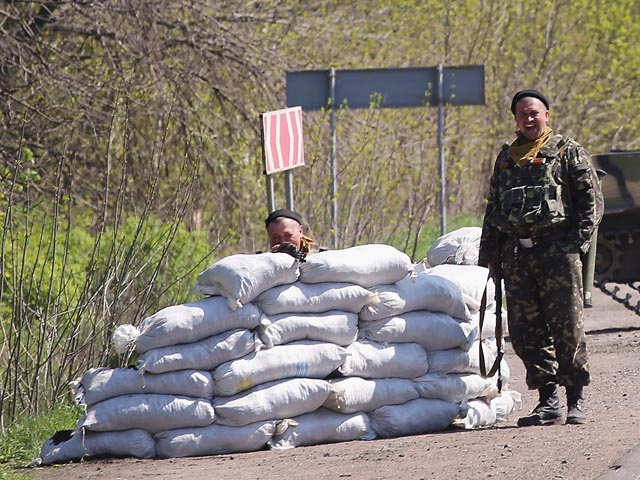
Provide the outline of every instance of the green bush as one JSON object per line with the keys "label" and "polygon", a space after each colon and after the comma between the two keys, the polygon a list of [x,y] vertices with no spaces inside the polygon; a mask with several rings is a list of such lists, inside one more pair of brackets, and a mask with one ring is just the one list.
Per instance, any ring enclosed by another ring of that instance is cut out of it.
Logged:
{"label": "green bush", "polygon": [[3,256],[0,290],[0,309],[3,325],[0,336],[1,398],[8,399],[0,404],[0,420],[2,424],[28,411],[34,414],[53,405],[66,395],[68,381],[94,366],[118,366],[111,353],[111,335],[116,326],[123,323],[137,324],[145,317],[168,305],[189,302],[196,276],[209,263],[212,250],[203,234],[187,231],[180,218],[166,223],[155,217],[129,217],[111,227],[104,229],[97,228],[89,215],[45,214],[44,210],[18,211],[14,209],[11,213],[12,224],[2,232]]}

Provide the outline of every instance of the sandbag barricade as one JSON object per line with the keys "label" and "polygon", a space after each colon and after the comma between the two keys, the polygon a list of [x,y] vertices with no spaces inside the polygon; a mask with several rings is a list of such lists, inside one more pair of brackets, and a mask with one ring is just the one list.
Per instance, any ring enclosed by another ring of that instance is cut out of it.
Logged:
{"label": "sandbag barricade", "polygon": [[268,448],[276,450],[283,450],[303,446],[359,440],[375,440],[376,435],[371,426],[369,416],[364,413],[343,414],[322,408],[316,411],[283,421],[278,431],[268,442]]}
{"label": "sandbag barricade", "polygon": [[394,283],[406,277],[412,273],[413,267],[411,260],[406,254],[389,245],[375,244],[369,244],[344,249],[320,252],[309,257],[300,267],[300,280],[305,283],[320,283],[343,282],[353,283],[365,287]]}
{"label": "sandbag barricade", "polygon": [[273,287],[295,282],[299,275],[299,262],[291,256],[285,253],[262,253],[254,255],[231,255],[220,260],[198,275],[194,290],[194,294],[215,295],[224,296],[227,300],[229,307],[234,310],[250,302],[261,293]]}
{"label": "sandbag barricade", "polygon": [[[505,420],[518,401],[499,401],[495,378],[483,380],[478,371],[477,285],[455,270],[469,265],[450,265],[417,273],[404,254],[384,244],[364,246],[309,255],[306,267],[285,254],[233,256],[213,265],[200,275],[196,290],[213,295],[182,305],[170,306],[143,320],[139,326],[121,325],[114,333],[114,344],[118,353],[138,352],[134,369],[91,369],[71,384],[77,401],[87,409],[74,430],[63,440],[49,439],[42,447],[40,463],[47,464],[101,455],[166,458],[246,452],[265,448],[284,449],[316,444],[420,434],[444,429],[455,423],[473,428]],[[132,436],[130,451],[122,442],[116,448],[101,438]],[[481,342],[486,356],[495,358],[495,342],[490,337]],[[505,385],[508,380],[508,366],[501,371]]]}
{"label": "sandbag barricade", "polygon": [[480,242],[482,231],[482,227],[463,227],[447,233],[437,238],[428,250],[424,261],[428,267],[444,264],[469,265],[477,265],[478,261]]}
{"label": "sandbag barricade", "polygon": [[505,390],[498,396],[491,399],[477,398],[466,403],[466,414],[461,415],[452,422],[452,426],[467,429],[473,429],[485,426],[494,425],[496,422],[505,421],[508,415],[521,404],[521,396],[519,392],[512,390]]}

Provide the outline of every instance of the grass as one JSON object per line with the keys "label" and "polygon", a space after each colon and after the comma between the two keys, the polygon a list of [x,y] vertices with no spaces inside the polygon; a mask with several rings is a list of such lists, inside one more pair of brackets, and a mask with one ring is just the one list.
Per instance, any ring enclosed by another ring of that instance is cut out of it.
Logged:
{"label": "grass", "polygon": [[39,456],[42,444],[58,430],[73,429],[77,423],[81,413],[80,406],[60,405],[50,411],[36,417],[30,416],[19,417],[5,431],[0,434],[0,480],[24,480],[29,479],[28,473],[22,469]]}

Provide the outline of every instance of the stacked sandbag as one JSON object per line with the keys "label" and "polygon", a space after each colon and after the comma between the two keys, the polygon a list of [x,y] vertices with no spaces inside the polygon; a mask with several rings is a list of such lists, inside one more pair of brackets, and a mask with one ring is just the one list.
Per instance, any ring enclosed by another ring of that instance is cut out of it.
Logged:
{"label": "stacked sandbag", "polygon": [[213,383],[211,373],[205,371],[185,370],[160,374],[143,374],[134,369],[117,369],[100,368],[88,370],[79,381],[74,382],[77,389],[76,396],[87,409],[77,425],[77,429],[85,429],[95,432],[120,431],[132,429],[140,429],[152,433],[174,428],[192,427],[210,425],[214,420],[214,411],[210,401],[213,390]]}
{"label": "stacked sandbag", "polygon": [[447,233],[437,238],[428,250],[425,260],[428,267],[444,264],[469,265],[478,265],[478,260],[482,228],[471,226],[469,227],[463,227]]}
{"label": "stacked sandbag", "polygon": [[215,416],[211,400],[213,392],[213,380],[210,371],[182,370],[158,374],[149,374],[133,368],[96,368],[88,370],[81,378],[70,383],[76,402],[86,407],[74,431],[59,432],[43,444],[37,464],[46,465],[97,456],[156,458],[156,444],[153,434],[169,429],[198,427],[212,424]]}
{"label": "stacked sandbag", "polygon": [[389,245],[377,244],[370,244],[338,250],[325,251],[312,255],[300,267],[300,280],[305,283],[342,282],[352,283],[366,287],[396,282],[408,276],[413,270],[410,258],[404,253]]}
{"label": "stacked sandbag", "polygon": [[365,413],[342,414],[324,408],[320,408],[313,412],[301,415],[295,419],[283,420],[278,430],[268,442],[268,448],[276,450],[283,450],[298,447],[357,440],[372,440],[377,437],[371,426],[369,418]]}
{"label": "stacked sandbag", "polygon": [[297,280],[299,273],[298,267],[299,263],[295,258],[285,253],[279,252],[250,255],[231,255],[220,260],[198,275],[194,290],[194,294],[215,295],[220,295],[226,298],[231,309],[235,309],[249,303],[257,296],[264,291],[275,286],[292,283]]}
{"label": "stacked sandbag", "polygon": [[324,406],[339,411],[351,412],[359,408],[368,413],[375,433],[384,438],[437,431],[448,427],[459,412],[459,406],[454,402],[421,398],[415,379],[424,376],[429,370],[428,351],[441,348],[469,347],[476,335],[469,322],[471,315],[457,286],[446,279],[416,273],[392,283],[381,284],[372,288],[376,295],[376,301],[365,306],[359,314],[359,339],[347,348],[349,356],[339,370],[341,374],[351,378],[334,380],[337,390]]}
{"label": "stacked sandbag", "polygon": [[[195,290],[210,296],[189,303],[167,307],[143,320],[139,326],[121,325],[113,335],[117,353],[136,355],[135,367],[126,369],[91,369],[71,385],[77,400],[87,408],[76,429],[63,439],[51,439],[43,445],[40,461],[45,464],[101,455],[165,458],[255,451],[264,448],[283,449],[306,445],[406,435],[441,430],[473,411],[470,396],[434,395],[428,375],[466,375],[476,371],[477,325],[473,323],[475,293],[446,278],[454,272],[442,270],[417,275],[409,257],[390,246],[374,244],[312,254],[303,263],[284,253],[228,256],[199,274]],[[123,437],[129,434],[131,448],[109,445],[106,436]],[[483,340],[488,358],[495,354],[495,343]],[[483,393],[488,398],[496,394],[489,386]]]}
{"label": "stacked sandbag", "polygon": [[[480,328],[480,319],[483,294],[486,295],[484,314],[482,321],[482,328],[480,332],[483,338],[495,336],[495,331],[497,318],[495,298],[496,291],[494,281],[489,275],[489,270],[485,267],[474,265],[463,265],[444,264],[424,269],[424,273],[442,276],[454,282],[461,290],[465,302],[469,308],[472,323]],[[507,335],[506,309],[503,305],[501,316],[503,335]]]}
{"label": "stacked sandbag", "polygon": [[335,389],[328,379],[338,373],[348,355],[348,348],[357,338],[358,312],[375,298],[367,287],[379,281],[396,281],[410,274],[413,267],[408,256],[387,245],[366,245],[348,249],[323,252],[309,256],[300,266],[300,280],[286,285],[275,286],[257,296],[253,302],[263,314],[257,330],[264,347],[259,351],[219,366],[214,370],[215,396],[213,402],[219,424],[239,427],[251,422],[269,419],[279,420],[276,434],[268,444],[269,448],[280,449],[312,444],[376,438],[368,417],[363,411],[346,414],[321,408]]}
{"label": "stacked sandbag", "polygon": [[[480,343],[480,327],[477,321],[483,295],[487,289],[488,306],[492,306],[495,290],[488,278],[488,269],[472,264],[471,256],[466,256],[467,264],[454,264],[455,252],[442,256],[450,262],[428,267],[427,262],[414,266],[414,275],[392,284],[373,287],[378,301],[365,306],[359,316],[360,339],[348,348],[353,354],[340,369],[343,373],[354,373],[372,381],[378,374],[410,378],[415,391],[409,394],[400,388],[398,398],[405,401],[390,402],[370,412],[373,428],[380,437],[412,434],[445,428],[457,417],[469,413],[468,402],[477,399],[487,400],[500,397],[498,389],[498,376],[506,389],[510,371],[503,359],[498,373],[491,378],[481,376],[479,360],[481,344],[487,368],[493,364],[498,352],[494,336],[495,314],[493,326],[490,330],[483,324],[484,340]],[[416,347],[424,352],[413,352],[413,364],[401,369],[393,367],[403,359],[402,351]],[[342,391],[341,398],[350,399],[357,395]],[[377,362],[385,363],[387,370],[383,371]]]}
{"label": "stacked sandbag", "polygon": [[[452,425],[467,428],[476,428],[504,421],[509,414],[520,406],[520,393],[509,389],[508,383],[510,375],[509,366],[503,358],[494,377],[489,379],[481,377],[480,358],[482,352],[485,362],[485,368],[489,370],[497,358],[496,328],[497,316],[495,298],[495,285],[487,268],[475,265],[470,262],[460,264],[454,261],[427,268],[424,273],[446,276],[460,287],[472,315],[471,324],[477,328],[479,337],[468,351],[460,349],[431,352],[429,357],[431,368],[429,374],[417,380],[422,396],[441,398],[460,401],[467,413],[460,416]],[[467,254],[467,259],[474,257],[468,253],[479,246],[480,229],[461,229],[448,235],[440,245],[443,249],[447,243],[460,246]],[[502,334],[507,336],[506,308],[502,308],[501,317]],[[500,377],[502,392],[497,391],[497,378]],[[485,310],[481,311],[482,296],[486,301]],[[454,260],[461,257],[453,255]]]}
{"label": "stacked sandbag", "polygon": [[[167,307],[144,319],[139,326],[122,325],[114,332],[113,339],[117,353],[137,354],[136,367],[125,369],[92,368],[71,385],[77,401],[86,408],[73,434],[61,441],[52,439],[43,445],[40,460],[44,464],[101,455],[122,455],[143,458],[243,451],[263,448],[275,431],[275,422],[265,422],[230,432],[213,425],[216,417],[213,404],[214,386],[213,372],[218,366],[258,351],[262,345],[257,332],[262,313],[249,300],[273,286],[293,281],[298,277],[298,263],[286,254],[226,257],[199,276],[197,288],[208,288],[219,293],[193,302]],[[123,438],[130,431],[131,441],[119,444],[117,448],[102,440],[110,435]],[[79,439],[90,439],[87,448],[78,449]]]}
{"label": "stacked sandbag", "polygon": [[[155,435],[158,457],[176,457],[252,451],[264,448],[284,419],[315,411],[323,404],[332,387],[324,378],[340,365],[344,357],[344,346],[323,341],[321,333],[315,340],[315,334],[322,328],[303,330],[301,322],[283,315],[269,318],[258,306],[258,298],[277,289],[286,289],[298,283],[300,262],[287,254],[238,255],[225,258],[210,267],[198,277],[196,291],[226,299],[228,308],[234,313],[249,308],[259,313],[253,326],[238,325],[218,335],[218,343],[210,337],[186,348],[193,355],[196,351],[200,360],[204,359],[203,351],[217,352],[216,363],[210,355],[208,366],[213,379],[213,394],[210,402],[215,412],[215,421],[210,425],[194,428],[167,429]],[[334,338],[345,337],[345,325],[349,323],[349,317],[336,312],[324,313],[334,319]],[[358,292],[362,302],[370,292]],[[267,342],[259,340],[262,333]],[[357,323],[352,320],[354,332]],[[228,338],[221,338],[226,333]]]}
{"label": "stacked sandbag", "polygon": [[225,298],[220,296],[212,296],[189,303],[167,307],[153,315],[144,319],[139,328],[131,325],[123,325],[117,328],[113,337],[117,353],[123,353],[132,348],[141,355],[154,349],[179,345],[185,345],[204,340],[211,336],[239,329],[253,329],[259,324],[260,312],[253,304],[247,304],[242,307],[233,309],[229,307]]}
{"label": "stacked sandbag", "polygon": [[478,398],[467,402],[461,415],[453,421],[452,426],[459,428],[470,429],[474,429],[492,425],[498,422],[505,421],[510,413],[519,408],[521,404],[521,394],[513,390],[505,390],[499,395],[490,399],[484,398]]}
{"label": "stacked sandbag", "polygon": [[[483,313],[482,328],[480,332],[483,338],[494,336],[497,319],[497,311],[495,301],[495,285],[486,268],[478,266],[479,249],[482,230],[481,227],[462,227],[439,237],[428,250],[425,258],[414,266],[414,271],[421,273],[427,271],[445,276],[459,285],[465,296],[471,293],[470,298],[475,298],[476,302],[468,302],[474,324],[480,324],[480,305],[483,291],[486,287],[486,308]],[[502,307],[500,320],[502,327],[503,335],[507,335],[506,307]],[[456,268],[461,265],[469,266],[469,269]],[[504,293],[504,284],[501,289]]]}
{"label": "stacked sandbag", "polygon": [[155,441],[151,433],[143,430],[133,429],[121,431],[99,432],[94,432],[90,430],[77,429],[60,431],[45,441],[41,448],[40,455],[31,465],[36,466],[63,463],[101,456],[118,457],[133,457],[143,459],[156,458],[156,450]]}

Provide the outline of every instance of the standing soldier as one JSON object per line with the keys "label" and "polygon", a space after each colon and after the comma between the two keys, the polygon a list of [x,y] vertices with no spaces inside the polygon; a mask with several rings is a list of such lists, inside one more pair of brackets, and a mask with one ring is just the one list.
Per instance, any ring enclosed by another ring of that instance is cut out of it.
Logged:
{"label": "standing soldier", "polygon": [[589,153],[572,138],[556,133],[549,127],[549,101],[537,90],[523,90],[516,93],[511,104],[517,128],[517,137],[511,145],[505,145],[496,160],[492,175],[483,226],[478,264],[489,267],[491,272],[502,271],[505,286],[510,340],[515,352],[524,363],[528,388],[539,391],[539,402],[531,414],[517,420],[520,427],[556,423],[562,416],[557,386],[566,387],[567,407],[566,424],[580,424],[586,421],[583,387],[589,384],[590,379],[583,321],[583,291],[581,254],[588,250],[593,233],[602,218],[603,199]]}

